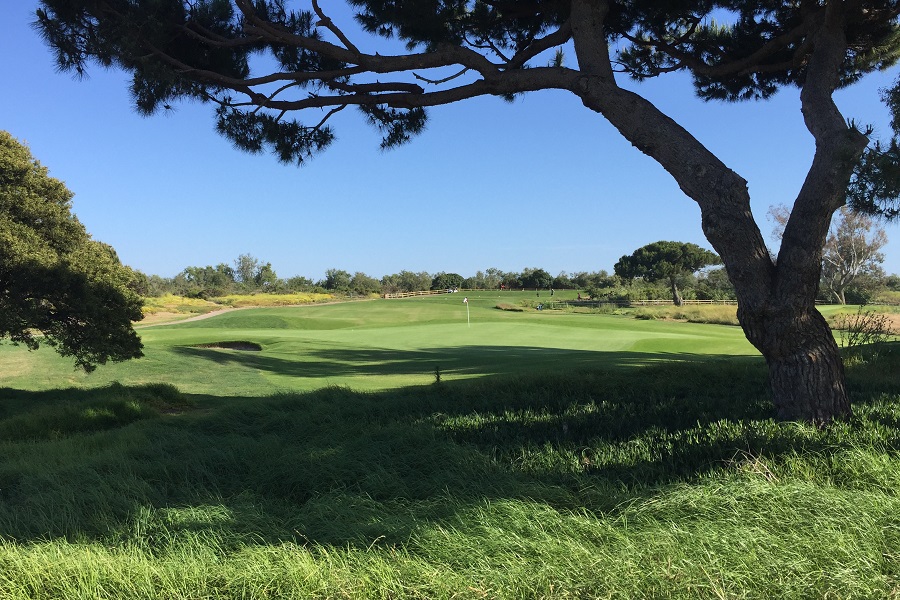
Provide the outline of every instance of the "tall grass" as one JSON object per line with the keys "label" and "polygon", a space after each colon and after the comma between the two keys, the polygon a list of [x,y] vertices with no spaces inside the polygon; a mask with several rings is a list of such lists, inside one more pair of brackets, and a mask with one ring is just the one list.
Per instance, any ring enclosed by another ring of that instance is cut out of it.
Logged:
{"label": "tall grass", "polygon": [[170,294],[166,294],[158,297],[150,297],[144,298],[144,304],[142,310],[145,316],[163,312],[195,314],[205,314],[222,308],[220,304],[210,301],[197,298],[189,298]]}
{"label": "tall grass", "polygon": [[[100,391],[0,392],[5,400],[0,418],[0,598],[752,598],[889,597],[900,592],[900,381],[900,350],[895,348],[848,370],[856,410],[853,419],[824,430],[773,421],[761,361],[740,359],[651,364],[634,370],[585,370],[576,374],[505,377],[365,394],[340,388],[251,399],[184,395],[166,386],[111,386]],[[107,422],[103,427],[60,429],[49,416],[121,401],[152,407],[139,418]]]}
{"label": "tall grass", "polygon": [[696,323],[731,325],[739,325],[736,312],[736,306],[718,305],[686,305],[681,307],[671,306],[644,307],[633,309],[632,313],[635,318],[642,319],[671,319]]}
{"label": "tall grass", "polygon": [[230,307],[262,307],[291,306],[327,302],[335,299],[335,295],[328,293],[291,293],[289,294],[234,294],[213,298],[213,302]]}

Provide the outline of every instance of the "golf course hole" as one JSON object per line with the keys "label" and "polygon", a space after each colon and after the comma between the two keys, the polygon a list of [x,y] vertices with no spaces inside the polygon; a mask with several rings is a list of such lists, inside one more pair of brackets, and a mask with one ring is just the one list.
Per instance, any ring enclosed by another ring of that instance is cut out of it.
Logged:
{"label": "golf course hole", "polygon": [[224,349],[244,351],[261,351],[262,347],[260,344],[248,341],[224,341],[218,342],[195,345],[192,347],[210,349]]}

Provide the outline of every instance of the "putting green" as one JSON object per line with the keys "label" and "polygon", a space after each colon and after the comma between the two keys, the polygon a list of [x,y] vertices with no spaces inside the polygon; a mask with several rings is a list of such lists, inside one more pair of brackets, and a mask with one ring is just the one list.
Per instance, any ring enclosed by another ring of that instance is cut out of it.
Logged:
{"label": "putting green", "polygon": [[[659,360],[677,360],[757,354],[737,327],[640,320],[614,315],[567,313],[547,310],[518,312],[497,310],[497,303],[517,304],[523,299],[535,299],[534,293],[494,292],[470,295],[467,308],[462,294],[313,306],[236,310],[203,320],[139,329],[146,350],[144,359],[104,366],[88,376],[72,369],[71,362],[46,349],[30,354],[7,344],[0,346],[0,386],[27,389],[104,385],[112,381],[130,384],[169,382],[186,392],[227,396],[265,395],[282,390],[309,390],[331,385],[344,385],[363,391],[432,383],[438,368],[444,380],[539,371],[632,367]],[[222,342],[251,342],[262,347],[261,352],[203,347]]]}

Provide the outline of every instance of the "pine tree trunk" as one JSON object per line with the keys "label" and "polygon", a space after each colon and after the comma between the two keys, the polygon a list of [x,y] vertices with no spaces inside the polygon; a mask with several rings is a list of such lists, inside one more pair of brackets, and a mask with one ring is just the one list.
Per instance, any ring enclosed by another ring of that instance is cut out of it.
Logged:
{"label": "pine tree trunk", "polygon": [[671,282],[670,280],[671,290],[674,305],[679,307],[683,306],[683,299],[677,286],[676,282],[673,279]]}
{"label": "pine tree trunk", "polygon": [[826,321],[814,307],[794,307],[795,310],[762,316],[754,316],[742,310],[739,316],[748,338],[761,351],[769,366],[769,381],[777,418],[781,420],[805,421],[820,426],[848,417],[851,411],[846,389],[843,365],[838,346]]}

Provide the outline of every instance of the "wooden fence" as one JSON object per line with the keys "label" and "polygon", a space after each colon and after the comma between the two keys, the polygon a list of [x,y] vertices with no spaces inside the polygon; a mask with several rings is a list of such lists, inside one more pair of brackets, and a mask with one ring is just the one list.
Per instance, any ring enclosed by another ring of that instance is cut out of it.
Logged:
{"label": "wooden fence", "polygon": [[[620,307],[639,306],[673,305],[672,300],[636,300],[624,302],[618,302],[587,300],[555,300],[551,297],[545,304],[581,306],[616,306]],[[403,292],[384,294],[383,299],[394,299],[436,295],[449,293],[445,288],[441,290],[429,290],[409,292]],[[736,305],[737,301],[731,300],[684,300],[682,304],[689,305]],[[482,292],[487,290],[457,290],[461,292]],[[528,290],[532,291],[542,291],[540,290]]]}
{"label": "wooden fence", "polygon": [[384,294],[383,298],[387,299],[406,298],[420,296],[427,296],[440,294],[444,294],[448,293],[447,290],[424,290],[426,291],[405,292],[401,292],[389,294]]}

